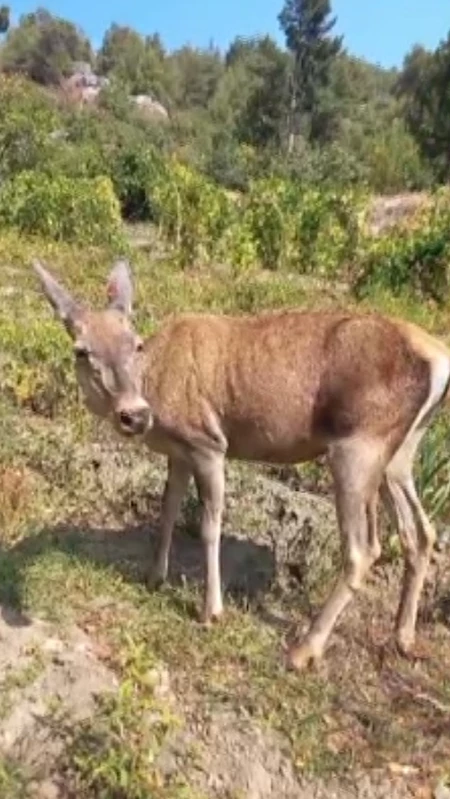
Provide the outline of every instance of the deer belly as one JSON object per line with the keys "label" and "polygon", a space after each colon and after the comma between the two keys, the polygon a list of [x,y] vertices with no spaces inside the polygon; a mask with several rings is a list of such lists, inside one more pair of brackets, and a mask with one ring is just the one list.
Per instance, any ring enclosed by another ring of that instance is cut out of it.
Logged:
{"label": "deer belly", "polygon": [[307,434],[303,431],[283,429],[283,426],[269,426],[252,422],[244,422],[233,425],[227,435],[228,443],[227,454],[230,458],[271,463],[297,463],[314,459],[326,451],[326,443]]}

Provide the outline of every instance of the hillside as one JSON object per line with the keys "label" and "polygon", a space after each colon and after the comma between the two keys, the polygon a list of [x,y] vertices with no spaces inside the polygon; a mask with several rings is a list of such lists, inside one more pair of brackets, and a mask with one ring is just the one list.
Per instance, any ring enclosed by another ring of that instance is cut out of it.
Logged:
{"label": "hillside", "polygon": [[[237,34],[226,52],[187,46],[170,52],[157,32],[141,33],[113,22],[105,32],[101,46],[96,51],[76,22],[60,18],[41,8],[20,18],[15,25],[9,25],[9,9],[3,6],[0,29],[5,34],[0,44],[0,71],[23,76],[76,103],[99,107],[109,115],[109,131],[120,125],[125,131],[131,113],[130,136],[181,154],[189,164],[230,189],[243,189],[253,177],[270,172],[314,183],[365,184],[378,193],[426,189],[434,183],[447,181],[448,124],[446,99],[446,71],[450,55],[444,21],[442,43],[433,54],[417,46],[406,57],[401,70],[386,70],[353,56],[333,34],[333,10],[328,0],[310,0],[303,6],[291,1],[293,17],[278,17],[287,42],[284,49],[268,36],[245,40]],[[312,29],[308,28],[308,4],[319,9]],[[300,63],[309,64],[304,78],[295,65]],[[141,108],[141,124],[135,124],[134,107]],[[308,70],[317,77],[308,85]]]}
{"label": "hillside", "polygon": [[[439,521],[440,542],[422,607],[417,654],[411,662],[399,657],[390,645],[394,609],[398,600],[401,566],[396,539],[384,532],[384,554],[360,599],[342,619],[322,667],[299,677],[283,670],[282,641],[306,622],[328,588],[339,563],[339,545],[327,471],[315,465],[285,470],[229,464],[222,558],[228,614],[218,627],[203,631],[192,617],[200,597],[201,557],[195,496],[187,500],[176,538],[170,585],[150,594],[143,583],[154,543],[164,472],[163,460],[115,439],[105,426],[91,419],[74,393],[69,344],[45,306],[27,264],[36,250],[69,278],[79,294],[99,304],[110,252],[19,240],[9,233],[1,251],[2,429],[0,461],[2,643],[2,734],[0,738],[2,796],[63,797],[257,797],[357,797],[428,797],[446,774],[449,755],[446,728],[449,704],[446,671],[450,642],[447,620],[448,580],[445,519],[449,486],[447,418],[440,418],[422,454],[420,483],[428,507]],[[318,301],[315,278],[243,275],[237,281],[232,270],[196,270],[186,274],[138,251],[133,257],[139,294],[138,329],[152,327],[171,310],[194,308],[240,310],[290,304],[329,306],[337,303],[336,286],[325,280]],[[388,309],[419,320],[437,332],[447,329],[447,309],[433,310],[400,297]],[[346,288],[338,301],[351,306],[354,301]],[[367,301],[386,307],[386,297]]]}
{"label": "hillside", "polygon": [[[442,410],[426,437],[416,464],[417,489],[439,534],[420,608],[416,646],[410,658],[399,656],[392,635],[403,571],[400,543],[384,512],[380,510],[383,551],[361,593],[338,623],[323,664],[300,675],[286,671],[282,652],[295,631],[306,629],[340,569],[340,545],[330,475],[323,459],[297,468],[228,463],[222,553],[226,613],[222,622],[205,629],[196,621],[203,580],[197,495],[190,491],[177,524],[169,583],[155,592],[146,580],[155,552],[165,460],[117,437],[85,409],[76,385],[70,341],[43,299],[30,263],[39,257],[81,298],[99,308],[105,303],[105,279],[118,255],[131,261],[136,283],[135,326],[148,336],[171,314],[189,310],[238,314],[284,307],[370,309],[412,320],[446,341],[450,336],[450,226],[444,74],[450,51],[448,40],[434,54],[415,48],[400,71],[387,71],[353,58],[333,36],[328,1],[308,0],[304,8],[320,7],[321,23],[308,39],[302,15],[295,17],[297,38],[285,18],[286,48],[267,37],[247,42],[237,36],[227,53],[186,47],[170,53],[158,36],[111,25],[97,53],[78,26],[39,9],[8,28],[8,9],[0,9],[0,420],[0,799],[436,799],[450,798],[449,568],[450,416]],[[301,54],[327,77],[309,90],[294,66]],[[142,114],[133,98],[146,95],[168,114]],[[83,102],[82,88],[95,90],[95,102]],[[318,43],[325,62],[310,61]]]}

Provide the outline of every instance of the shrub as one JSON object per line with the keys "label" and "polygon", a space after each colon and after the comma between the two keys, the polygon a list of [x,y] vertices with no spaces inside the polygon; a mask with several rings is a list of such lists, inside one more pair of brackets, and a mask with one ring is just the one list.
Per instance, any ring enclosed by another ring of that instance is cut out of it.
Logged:
{"label": "shrub", "polygon": [[287,268],[304,273],[314,273],[329,276],[336,273],[354,258],[359,239],[359,212],[364,195],[355,191],[335,192],[324,189],[305,188],[299,183],[274,177],[254,182],[246,202],[245,214],[249,219],[260,263],[267,268],[274,269]]}
{"label": "shrub", "polygon": [[450,195],[448,190],[441,190],[435,194],[434,203],[418,212],[409,222],[398,225],[382,236],[367,240],[361,250],[359,261],[359,270],[353,281],[353,289],[356,296],[361,299],[375,289],[386,289],[396,295],[406,291],[442,303],[447,300],[449,291],[449,281],[448,264],[450,260]]}
{"label": "shrub", "polygon": [[256,177],[259,170],[258,158],[254,149],[247,145],[239,144],[234,140],[230,131],[225,129],[212,137],[210,145],[204,157],[203,170],[208,177],[225,188],[234,191],[247,191],[251,179]]}
{"label": "shrub", "polygon": [[352,263],[357,251],[360,233],[359,212],[364,200],[364,195],[356,192],[342,192],[310,189],[303,193],[299,207],[295,212],[294,225],[295,229],[294,256],[299,271],[324,276],[334,275]]}
{"label": "shrub", "polygon": [[432,182],[432,175],[431,170],[422,159],[418,145],[401,120],[395,119],[389,128],[383,131],[364,139],[364,150],[362,156],[367,172],[367,180],[370,186],[375,192],[384,193],[394,193],[406,190],[414,190],[428,188]]}
{"label": "shrub", "polygon": [[153,183],[148,190],[157,210],[161,233],[174,244],[177,257],[181,266],[188,266],[199,260],[209,261],[216,253],[223,234],[233,219],[233,215],[236,211],[232,201],[224,191],[189,167],[173,160],[156,175]]}
{"label": "shrub", "polygon": [[32,316],[25,325],[16,324],[9,319],[0,322],[0,332],[5,352],[3,360],[0,385],[3,396],[8,397],[17,406],[27,408],[45,416],[53,417],[59,407],[76,396],[75,383],[71,360],[71,353],[64,336],[53,322],[45,323],[39,317],[34,320]]}
{"label": "shrub", "polygon": [[235,212],[235,216],[226,227],[222,237],[216,247],[215,255],[218,260],[231,265],[235,273],[239,274],[247,271],[252,267],[256,265],[258,261],[258,252],[257,243],[247,217],[239,218],[239,205]]}
{"label": "shrub", "polygon": [[135,221],[150,220],[156,222],[158,214],[152,195],[152,189],[164,171],[164,167],[161,155],[153,147],[133,146],[119,149],[113,161],[111,169],[111,175],[115,190],[120,202],[123,216],[127,219]]}
{"label": "shrub", "polygon": [[266,268],[274,270],[281,268],[287,264],[289,256],[289,247],[292,230],[291,225],[291,217],[288,211],[287,202],[286,182],[275,178],[252,182],[245,206],[245,215],[247,219],[255,241],[258,260]]}
{"label": "shrub", "polygon": [[53,177],[35,172],[25,171],[5,182],[0,191],[0,221],[5,225],[15,227],[28,234],[37,234],[57,240],[72,241],[88,244],[122,244],[120,209],[109,178],[83,179],[85,178],[72,179],[62,176]]}
{"label": "shrub", "polygon": [[49,160],[55,143],[51,135],[60,125],[60,120],[56,111],[55,105],[43,91],[25,79],[0,75],[0,178],[5,179],[23,170],[33,169]]}
{"label": "shrub", "polygon": [[[126,179],[121,177],[122,190],[136,203],[140,197],[141,209],[145,201],[159,227],[160,235],[169,243],[178,262],[183,267],[216,259],[230,263],[239,271],[257,263],[270,270],[289,269],[305,273],[312,272],[327,276],[335,274],[353,260],[358,246],[360,230],[359,218],[364,194],[356,189],[345,192],[307,188],[296,182],[274,177],[252,181],[246,194],[232,195],[192,168],[174,159],[165,159],[150,152],[142,153],[140,161],[123,161],[130,168]],[[147,184],[145,195],[142,187],[147,174]]]}
{"label": "shrub", "polygon": [[320,189],[344,187],[364,186],[367,182],[367,168],[358,155],[350,148],[337,141],[322,147],[313,147],[304,141],[295,153],[286,155],[277,153],[271,157],[264,171],[304,186]]}

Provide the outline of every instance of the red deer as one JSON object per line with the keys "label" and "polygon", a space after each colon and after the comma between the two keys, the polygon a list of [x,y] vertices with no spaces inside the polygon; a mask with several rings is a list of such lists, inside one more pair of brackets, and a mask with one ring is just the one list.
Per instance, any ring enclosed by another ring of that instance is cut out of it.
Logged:
{"label": "red deer", "polygon": [[372,313],[286,310],[243,316],[184,314],[167,320],[156,334],[143,341],[131,327],[132,285],[128,263],[119,260],[109,276],[107,309],[95,312],[77,301],[37,262],[35,268],[46,295],[73,340],[76,373],[89,410],[108,419],[122,435],[140,437],[149,448],[168,457],[168,475],[162,503],[160,542],[153,575],[154,584],[166,579],[173,528],[189,481],[193,475],[202,505],[201,532],[204,545],[206,574],[202,619],[208,623],[223,612],[220,577],[220,538],[224,491],[224,462],[226,458],[291,465],[327,454],[334,482],[336,507],[343,552],[343,571],[304,639],[293,644],[287,656],[289,666],[299,669],[321,657],[336,622],[381,552],[377,529],[377,496],[387,499],[394,513],[405,559],[403,586],[396,624],[396,639],[401,652],[408,653],[414,642],[418,606],[436,535],[416,493],[412,471],[414,456],[431,418],[447,396],[450,377],[450,352],[443,344],[413,324]]}

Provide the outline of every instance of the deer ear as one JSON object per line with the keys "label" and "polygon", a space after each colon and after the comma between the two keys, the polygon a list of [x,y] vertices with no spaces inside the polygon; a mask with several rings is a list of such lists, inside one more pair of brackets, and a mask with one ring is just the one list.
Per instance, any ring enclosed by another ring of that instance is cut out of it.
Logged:
{"label": "deer ear", "polygon": [[132,312],[133,290],[131,274],[130,268],[128,262],[124,260],[118,260],[114,266],[109,276],[107,286],[107,292],[110,308],[117,310],[129,317]]}
{"label": "deer ear", "polygon": [[56,314],[65,326],[70,335],[75,336],[77,324],[81,313],[81,307],[68,291],[58,282],[38,260],[35,260],[32,265],[35,272],[40,280],[44,293],[54,310]]}

